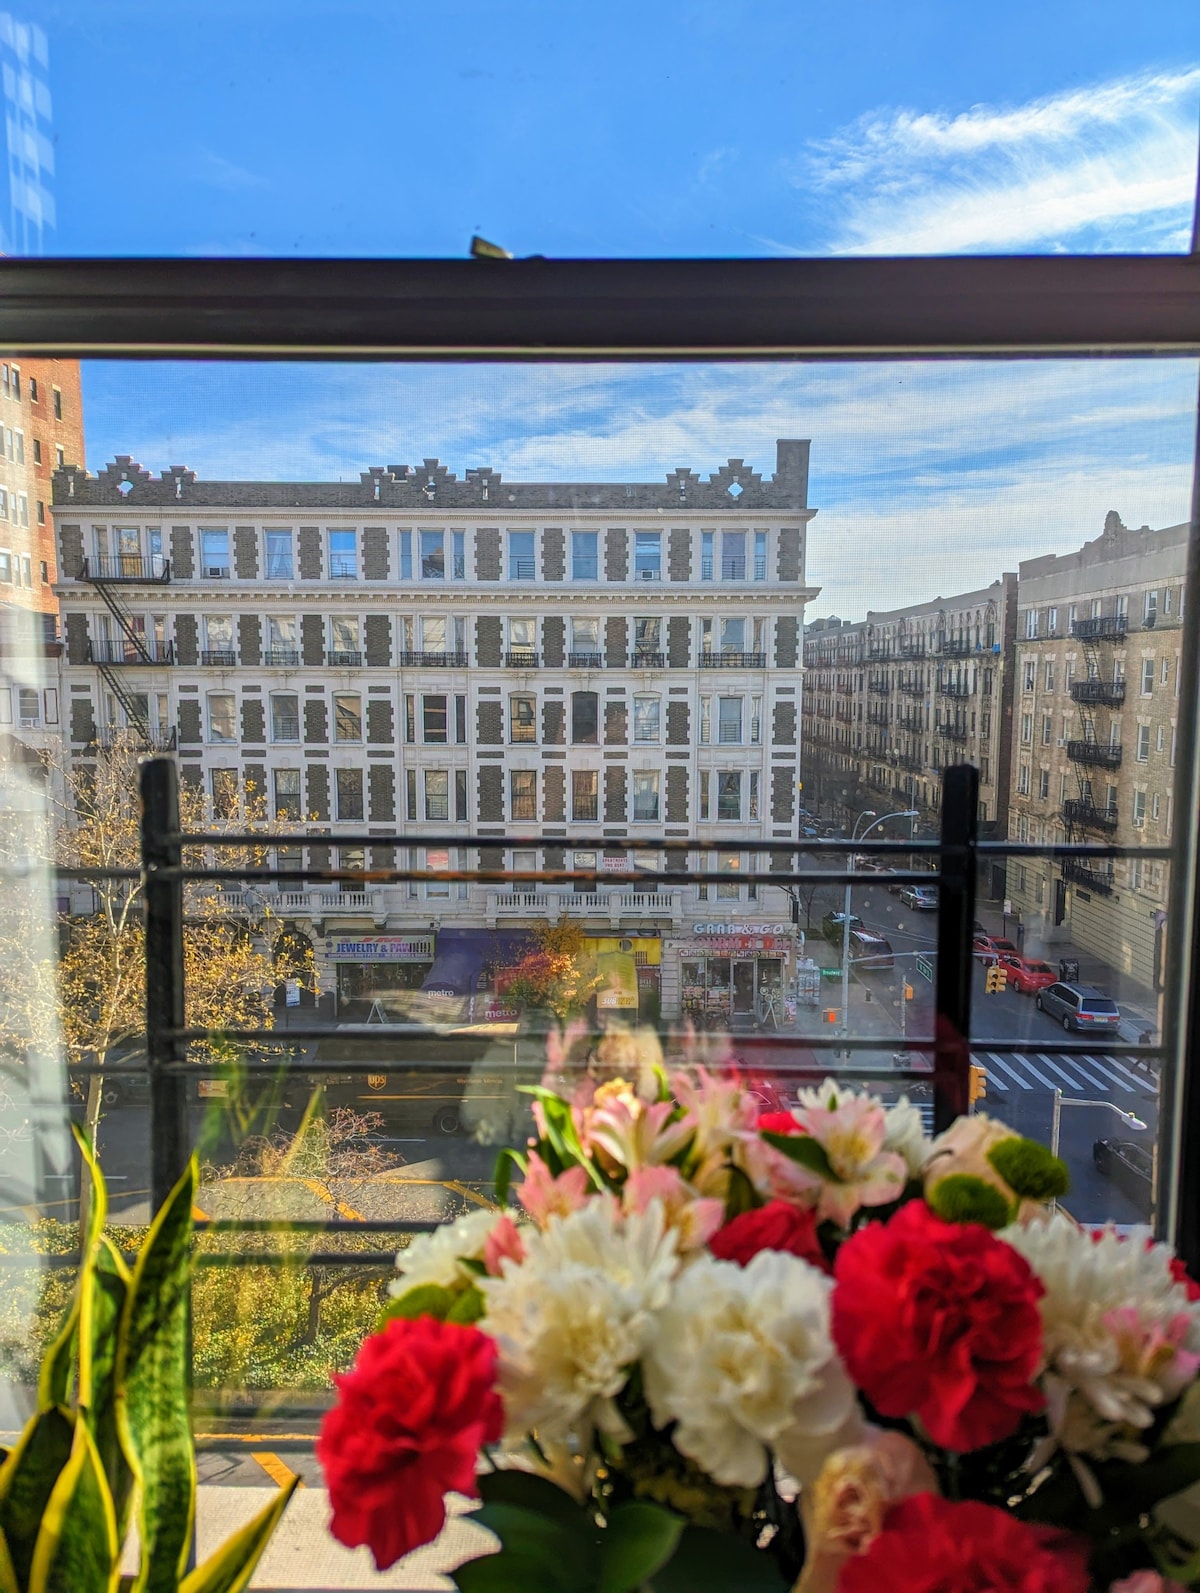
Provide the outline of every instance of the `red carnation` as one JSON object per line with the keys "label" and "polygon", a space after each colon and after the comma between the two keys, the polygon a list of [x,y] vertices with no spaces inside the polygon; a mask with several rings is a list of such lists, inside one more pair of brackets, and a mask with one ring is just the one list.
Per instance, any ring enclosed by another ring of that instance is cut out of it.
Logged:
{"label": "red carnation", "polygon": [[825,1272],[831,1270],[817,1238],[815,1213],[808,1209],[802,1209],[782,1200],[773,1200],[761,1208],[745,1212],[728,1221],[709,1241],[710,1251],[715,1257],[745,1265],[762,1250],[782,1251],[799,1257]]}
{"label": "red carnation", "polygon": [[391,1321],[383,1331],[364,1340],[351,1372],[335,1379],[340,1398],[324,1419],[316,1452],[325,1474],[333,1513],[331,1531],[347,1547],[369,1545],[379,1571],[438,1535],[445,1523],[444,1494],[453,1491],[476,1497],[475,1469],[480,1447],[501,1437],[504,1407],[494,1388],[496,1344],[477,1328],[424,1318]]}
{"label": "red carnation", "polygon": [[755,1127],[761,1132],[768,1132],[784,1135],[801,1135],[807,1132],[789,1111],[772,1111],[758,1114]]}
{"label": "red carnation", "polygon": [[1037,1302],[1044,1290],[1024,1257],[980,1225],[944,1223],[920,1200],[902,1207],[886,1224],[869,1223],[841,1246],[835,1265],[832,1336],[852,1379],[880,1414],[895,1417],[916,1416],[933,1442],[951,1451],[968,1452],[1012,1435],[1024,1414],[1041,1410],[1045,1399],[1033,1383],[1042,1355],[1042,1326]]}
{"label": "red carnation", "polygon": [[1188,1273],[1184,1262],[1177,1256],[1172,1256],[1169,1263],[1171,1275],[1175,1283],[1182,1285],[1185,1289],[1188,1301],[1194,1302],[1200,1299],[1200,1288]]}
{"label": "red carnation", "polygon": [[1029,1525],[1003,1510],[974,1501],[951,1502],[933,1493],[920,1493],[894,1505],[867,1551],[846,1561],[837,1584],[838,1593],[876,1593],[883,1587],[890,1593],[941,1593],[950,1588],[965,1593],[1087,1593],[1090,1586],[1086,1545],[1053,1529]]}

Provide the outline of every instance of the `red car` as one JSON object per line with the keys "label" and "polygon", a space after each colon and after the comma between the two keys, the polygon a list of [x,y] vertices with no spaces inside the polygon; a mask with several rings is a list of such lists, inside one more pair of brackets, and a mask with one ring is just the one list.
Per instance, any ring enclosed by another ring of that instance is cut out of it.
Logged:
{"label": "red car", "polygon": [[1018,993],[1031,994],[1057,981],[1057,975],[1047,963],[1038,959],[1005,953],[998,959],[1007,972],[1009,985]]}
{"label": "red car", "polygon": [[1021,956],[1020,950],[1011,940],[977,932],[973,938],[973,956],[986,966],[993,964],[1002,959],[1013,957],[1019,960]]}

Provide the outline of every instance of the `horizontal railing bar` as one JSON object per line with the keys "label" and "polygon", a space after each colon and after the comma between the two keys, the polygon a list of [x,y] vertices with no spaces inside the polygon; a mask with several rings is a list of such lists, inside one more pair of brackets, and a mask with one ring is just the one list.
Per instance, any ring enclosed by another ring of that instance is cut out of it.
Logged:
{"label": "horizontal railing bar", "polygon": [[[694,883],[863,883],[879,877],[868,872],[843,870],[753,871],[689,870],[686,874],[643,871],[633,874],[615,874],[611,872],[438,870],[401,869],[371,871],[305,870],[281,875],[268,870],[225,868],[212,870],[164,869],[156,877],[194,882],[206,880],[256,882],[293,880],[314,885],[325,883],[359,887],[410,882],[504,885],[589,883],[627,892],[649,884],[678,888]],[[888,871],[889,881],[936,884],[940,876],[935,871],[895,871]]]}
{"label": "horizontal railing bar", "polygon": [[[376,1233],[419,1234],[439,1231],[445,1224],[436,1220],[405,1220],[365,1219],[358,1221],[331,1219],[325,1222],[309,1219],[231,1219],[196,1220],[193,1225],[194,1232],[211,1234],[230,1232],[255,1233]],[[202,1185],[201,1195],[221,1185]]]}
{"label": "horizontal railing bar", "polygon": [[[198,1251],[193,1258],[195,1266],[263,1266],[280,1269],[289,1266],[365,1266],[391,1271],[395,1269],[395,1252],[321,1252],[286,1254],[271,1251],[223,1252]],[[35,1252],[0,1254],[0,1270],[36,1265],[46,1270],[60,1270],[79,1267],[80,1261],[79,1251],[53,1255]],[[137,1259],[137,1252],[125,1252],[125,1260],[132,1265]]]}
{"label": "horizontal railing bar", "polygon": [[776,852],[823,850],[833,852],[927,853],[943,850],[941,841],[916,839],[903,841],[799,838],[786,840],[775,839],[735,840],[718,835],[707,839],[658,837],[613,839],[575,834],[553,837],[517,834],[487,835],[435,832],[431,834],[393,833],[382,835],[359,831],[329,835],[298,831],[283,833],[263,832],[214,834],[183,832],[166,837],[168,844],[215,848],[345,844],[371,846],[400,846],[467,847],[483,849],[561,847],[580,847],[614,852],[712,850],[754,850]]}

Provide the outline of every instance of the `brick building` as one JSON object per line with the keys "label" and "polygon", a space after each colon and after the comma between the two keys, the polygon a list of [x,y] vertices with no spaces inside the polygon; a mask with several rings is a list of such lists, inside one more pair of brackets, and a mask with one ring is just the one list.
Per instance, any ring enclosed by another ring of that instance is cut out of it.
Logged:
{"label": "brick building", "polygon": [[[727,843],[795,835],[803,612],[816,591],[805,583],[809,442],[781,440],[771,477],[734,458],[707,479],[681,468],[658,483],[515,483],[484,467],[459,479],[438,463],[367,470],[354,484],[201,481],[181,467],[154,478],[126,457],[93,476],[68,467],[54,478],[71,756],[86,760],[111,725],[131,725],[148,744],[177,748],[182,778],[201,784],[218,804],[242,780],[265,789],[276,809],[307,820],[335,849],[338,833],[403,831],[415,866],[454,866],[459,848],[422,845],[422,837],[520,835],[535,843],[503,856],[509,868],[577,866],[613,874],[611,889],[508,888],[441,883],[386,886],[363,892],[302,890],[278,902],[279,912],[314,942],[346,1000],[422,983],[430,992],[460,984],[472,934],[505,935],[566,912],[583,919],[598,949],[627,952],[670,1015],[686,1000],[750,1015],[764,987],[789,980],[797,948],[784,891],[735,885],[638,889],[635,868],[664,863],[654,838],[698,836],[712,845],[702,860],[745,870],[750,860]],[[634,856],[606,851],[606,842],[647,838]],[[336,849],[344,865],[364,861],[353,846]]]}

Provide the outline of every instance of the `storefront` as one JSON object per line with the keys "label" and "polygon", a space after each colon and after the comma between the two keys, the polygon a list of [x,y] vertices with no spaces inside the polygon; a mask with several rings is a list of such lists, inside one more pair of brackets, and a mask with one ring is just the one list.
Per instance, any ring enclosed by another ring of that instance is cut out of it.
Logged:
{"label": "storefront", "polygon": [[657,937],[587,937],[584,942],[584,955],[593,960],[586,973],[601,980],[595,999],[597,1014],[625,1015],[629,1019],[636,1019],[640,1010],[643,1016],[649,1016],[651,1007],[656,1008],[659,1000],[662,953],[662,940]]}
{"label": "storefront", "polygon": [[326,937],[324,951],[326,962],[336,967],[337,1008],[341,1016],[352,1019],[360,1006],[366,1010],[359,1015],[364,1017],[374,1011],[379,1015],[400,1017],[406,1014],[413,992],[419,991],[434,962],[433,935],[403,936],[375,935],[368,936],[336,934]]}
{"label": "storefront", "polygon": [[792,925],[785,923],[714,922],[697,924],[687,939],[673,943],[672,952],[678,959],[682,1015],[706,1026],[723,1027],[737,1020],[781,1027],[788,1020],[789,986],[798,947]]}
{"label": "storefront", "polygon": [[497,975],[505,969],[516,966],[533,947],[533,938],[527,930],[499,931],[447,928],[437,932],[436,957],[421,983],[422,996],[432,1015],[444,1021],[474,1022],[499,1021],[516,1017],[516,1013],[501,1005],[495,995]]}

